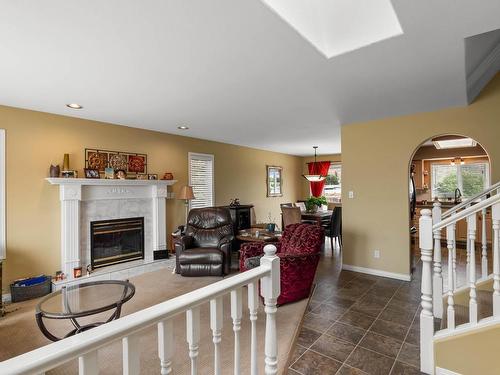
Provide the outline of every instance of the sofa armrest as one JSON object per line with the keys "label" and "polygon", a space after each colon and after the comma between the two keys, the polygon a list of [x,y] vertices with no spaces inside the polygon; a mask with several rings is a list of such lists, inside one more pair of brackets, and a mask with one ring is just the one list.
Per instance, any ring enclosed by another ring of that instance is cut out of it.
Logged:
{"label": "sofa armrest", "polygon": [[242,244],[240,248],[240,271],[246,271],[244,264],[246,259],[250,258],[264,255],[264,247],[269,244],[272,244],[277,247],[277,254],[280,250],[281,244],[280,242],[247,242]]}

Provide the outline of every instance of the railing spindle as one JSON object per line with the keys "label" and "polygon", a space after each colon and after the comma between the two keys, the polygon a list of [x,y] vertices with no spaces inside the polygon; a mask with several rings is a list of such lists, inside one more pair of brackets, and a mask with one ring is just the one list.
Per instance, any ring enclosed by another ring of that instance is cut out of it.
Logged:
{"label": "railing spindle", "polygon": [[251,375],[257,375],[258,372],[257,367],[257,340],[256,325],[258,309],[259,305],[258,287],[258,283],[256,280],[255,282],[248,284],[248,302],[249,316],[251,324]]}
{"label": "railing spindle", "polygon": [[492,206],[492,225],[493,231],[492,235],[493,255],[493,267],[494,277],[493,275],[494,282],[493,287],[494,291],[493,296],[493,316],[500,316],[500,244],[499,246],[500,238],[500,202]]}
{"label": "railing spindle", "polygon": [[221,361],[220,348],[222,328],[222,316],[223,318],[222,309],[222,299],[223,298],[220,297],[210,300],[210,325],[212,332],[214,347],[214,375],[221,375]]}
{"label": "railing spindle", "polygon": [[189,351],[189,355],[191,362],[191,375],[196,375],[198,370],[198,356],[199,352],[200,330],[200,310],[198,306],[187,311],[186,312],[187,339]]}
{"label": "railing spindle", "polygon": [[123,375],[140,375],[140,364],[139,357],[140,351],[139,340],[139,336],[138,332],[122,338],[123,354]]}
{"label": "railing spindle", "polygon": [[173,337],[173,323],[171,319],[169,319],[158,323],[158,352],[160,360],[160,365],[161,375],[167,375],[172,373],[172,360],[174,344]]}
{"label": "railing spindle", "polygon": [[269,267],[271,271],[270,275],[266,276],[261,279],[261,293],[264,299],[266,318],[265,345],[265,375],[275,375],[278,371],[278,366],[277,355],[278,351],[277,340],[276,314],[277,310],[277,299],[280,294],[280,263],[279,259],[276,255],[276,247],[273,245],[266,245],[264,248],[265,255],[261,258],[261,265]]}
{"label": "railing spindle", "polygon": [[434,322],[432,296],[433,298],[432,279],[432,267],[433,233],[431,211],[427,209],[422,209],[419,221],[419,243],[420,247],[422,264],[421,297],[421,302],[422,310],[420,314],[420,349],[421,371],[427,373],[431,373],[434,371],[433,346]]}
{"label": "railing spindle", "polygon": [[[433,232],[434,242],[434,252],[433,287],[433,312],[435,317],[441,319],[443,315],[443,289],[442,266],[441,236],[441,230],[436,230]],[[433,224],[438,224],[441,220],[441,203],[437,201],[433,204],[432,216]]]}
{"label": "railing spindle", "polygon": [[485,207],[481,212],[482,224],[482,258],[481,262],[482,278],[485,279],[488,277],[488,269],[487,248],[487,238],[486,225],[487,225],[486,221],[486,217],[487,211]]}
{"label": "railing spindle", "polygon": [[96,375],[99,373],[98,364],[98,354],[97,350],[96,350],[85,354],[85,355],[79,357],[79,375]]}
{"label": "railing spindle", "polygon": [[453,243],[452,259],[453,267],[453,290],[454,292],[457,288],[457,259],[456,242],[457,244],[456,237],[456,223],[453,224],[453,234],[454,232]]}
{"label": "railing spindle", "polygon": [[240,355],[241,357],[240,348],[240,333],[241,329],[242,309],[242,291],[240,287],[238,289],[231,291],[231,316],[233,321],[234,341],[234,375],[240,375]]}
{"label": "railing spindle", "polygon": [[455,238],[455,225],[448,225],[446,229],[447,237],[448,261],[448,279],[447,306],[447,329],[455,329],[455,320],[454,297],[454,293],[453,284],[454,286],[453,264],[452,257],[453,259],[453,254]]}
{"label": "railing spindle", "polygon": [[470,245],[469,280],[470,293],[469,294],[469,321],[472,323],[477,323],[478,319],[477,293],[476,290],[476,275],[475,252],[476,228],[476,214],[473,214],[467,217],[467,221],[468,241]]}

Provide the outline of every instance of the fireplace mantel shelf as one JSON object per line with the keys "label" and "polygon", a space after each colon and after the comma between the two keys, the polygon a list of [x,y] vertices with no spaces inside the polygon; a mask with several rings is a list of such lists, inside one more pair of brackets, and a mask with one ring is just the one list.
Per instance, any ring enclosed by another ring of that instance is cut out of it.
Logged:
{"label": "fireplace mantel shelf", "polygon": [[166,186],[170,186],[176,183],[178,180],[135,180],[127,179],[123,180],[119,179],[104,179],[70,178],[46,178],[45,180],[54,185],[69,185],[92,186],[151,186],[155,185]]}

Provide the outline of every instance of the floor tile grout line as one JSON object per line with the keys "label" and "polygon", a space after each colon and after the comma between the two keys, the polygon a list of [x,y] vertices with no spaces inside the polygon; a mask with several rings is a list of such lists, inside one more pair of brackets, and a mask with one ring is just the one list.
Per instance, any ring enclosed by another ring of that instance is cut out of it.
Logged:
{"label": "floor tile grout line", "polygon": [[[411,323],[410,326],[407,331],[401,347],[398,352],[397,357],[396,355],[396,360],[390,370],[389,374],[391,374],[402,350],[405,343],[407,343],[407,341],[406,341],[412,326],[415,321],[416,317],[418,314],[419,309],[417,308]],[[409,365],[411,365],[403,361],[399,361]],[[420,368],[417,369],[420,371]]]}
{"label": "floor tile grout line", "polygon": [[[360,296],[359,297],[350,307],[335,320],[331,324],[328,329],[321,333],[321,332],[314,330],[316,332],[320,333],[320,335],[306,350],[301,356],[288,367],[290,367],[294,364],[304,355],[307,350],[311,350],[312,346],[329,330],[331,329],[333,325],[339,321],[348,311],[372,289],[374,285],[371,286],[371,287],[367,289],[367,291]],[[357,278],[357,276],[352,279],[353,280]],[[343,365],[345,361],[340,363]],[[343,287],[338,290],[344,289],[344,287]]]}
{"label": "floor tile grout line", "polygon": [[[387,307],[394,297],[395,293],[396,294],[403,284],[400,284],[393,294],[384,307],[377,316],[372,323],[368,328],[365,333],[353,350],[345,360],[344,363],[346,363],[359,346],[359,345],[366,336],[372,327],[379,318],[382,313]],[[393,360],[396,361],[396,359]],[[391,369],[392,371],[392,366]]]}

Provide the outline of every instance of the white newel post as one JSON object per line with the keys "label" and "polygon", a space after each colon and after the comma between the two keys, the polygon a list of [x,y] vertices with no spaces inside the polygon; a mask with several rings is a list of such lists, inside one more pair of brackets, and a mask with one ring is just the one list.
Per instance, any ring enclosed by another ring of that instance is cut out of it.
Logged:
{"label": "white newel post", "polygon": [[68,278],[73,278],[73,268],[80,266],[80,204],[82,192],[81,185],[68,185],[60,185],[61,217],[61,269]]}
{"label": "white newel post", "polygon": [[[166,225],[166,209],[167,187],[159,185],[154,185],[151,187],[152,191],[153,219],[153,250],[167,250]],[[152,253],[145,255],[145,260],[152,260],[153,254]]]}
{"label": "white newel post", "polygon": [[492,206],[492,217],[493,227],[492,240],[493,264],[494,282],[493,287],[494,291],[493,296],[493,316],[500,316],[500,250],[500,244],[499,246],[500,238],[500,202]]}
{"label": "white newel post", "polygon": [[469,282],[470,290],[469,297],[470,295],[469,306],[469,321],[472,323],[477,323],[478,319],[478,307],[477,303],[476,282],[476,274],[475,251],[476,229],[477,222],[476,221],[476,215],[475,213],[467,217],[467,222],[468,242],[470,246],[469,269]]}
{"label": "white newel post", "polygon": [[[442,266],[441,237],[441,230],[437,230],[433,232],[434,242],[434,255],[433,290],[433,312],[435,317],[441,319],[443,314],[443,289]],[[441,203],[437,201],[433,204],[432,216],[433,224],[434,225],[438,224],[441,220]]]}
{"label": "white newel post", "polygon": [[278,354],[277,339],[276,314],[277,310],[277,299],[280,294],[280,261],[276,254],[276,247],[273,245],[265,245],[264,250],[265,255],[261,257],[260,265],[269,267],[271,271],[269,276],[265,276],[261,281],[261,294],[264,298],[266,318],[265,345],[265,375],[275,375],[278,371],[277,352]]}
{"label": "white newel post", "polygon": [[434,322],[432,296],[433,292],[432,283],[432,261],[433,239],[433,233],[431,211],[427,209],[422,209],[419,221],[419,239],[421,254],[422,265],[421,298],[421,302],[422,310],[420,316],[420,351],[421,371],[430,374],[434,373],[433,346]]}

